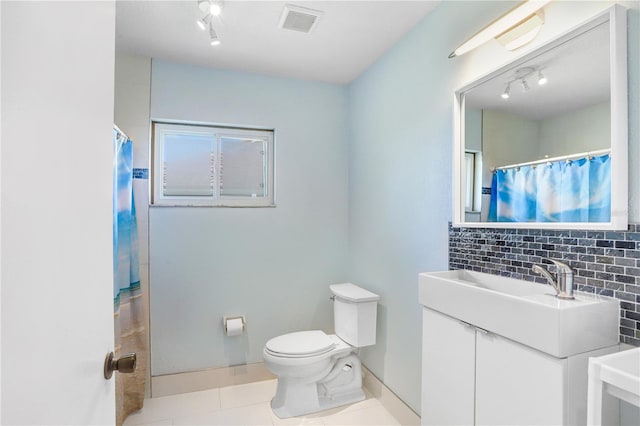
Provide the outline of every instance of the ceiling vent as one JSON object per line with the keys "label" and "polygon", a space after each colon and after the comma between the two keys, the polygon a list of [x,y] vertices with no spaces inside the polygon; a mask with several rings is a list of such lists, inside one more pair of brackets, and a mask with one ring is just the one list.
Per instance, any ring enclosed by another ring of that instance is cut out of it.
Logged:
{"label": "ceiling vent", "polygon": [[302,7],[288,4],[284,6],[282,17],[281,17],[279,26],[284,29],[306,33],[310,33],[318,23],[320,16],[324,13],[320,11]]}

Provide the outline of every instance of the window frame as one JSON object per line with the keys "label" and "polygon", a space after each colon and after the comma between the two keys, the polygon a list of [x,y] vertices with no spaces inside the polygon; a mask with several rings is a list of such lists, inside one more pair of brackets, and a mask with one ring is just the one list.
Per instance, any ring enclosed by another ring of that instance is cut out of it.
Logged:
{"label": "window frame", "polygon": [[[275,129],[237,127],[200,123],[193,123],[158,121],[152,121],[151,138],[151,153],[150,206],[186,207],[275,207]],[[212,174],[213,184],[212,196],[178,195],[164,195],[162,191],[164,167],[164,139],[167,134],[176,134],[176,133],[208,135],[214,138],[213,147],[211,153],[214,157]],[[262,197],[256,197],[221,195],[220,182],[221,158],[220,151],[222,138],[248,138],[265,140],[265,159],[266,163],[265,184],[266,195]]]}
{"label": "window frame", "polygon": [[482,152],[473,150],[465,150],[465,159],[464,163],[466,183],[465,184],[465,213],[480,213],[481,209],[482,191]]}

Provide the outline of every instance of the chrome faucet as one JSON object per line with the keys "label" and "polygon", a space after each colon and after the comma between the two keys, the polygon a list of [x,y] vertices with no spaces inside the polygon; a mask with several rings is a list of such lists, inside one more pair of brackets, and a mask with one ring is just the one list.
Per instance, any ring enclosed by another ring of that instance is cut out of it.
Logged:
{"label": "chrome faucet", "polygon": [[556,282],[551,274],[544,268],[540,265],[536,264],[532,266],[533,271],[540,274],[546,278],[548,282],[556,291],[556,297],[560,299],[576,299],[573,295],[573,271],[569,265],[552,259],[548,259],[555,264],[557,272],[556,274],[557,278],[557,284]]}

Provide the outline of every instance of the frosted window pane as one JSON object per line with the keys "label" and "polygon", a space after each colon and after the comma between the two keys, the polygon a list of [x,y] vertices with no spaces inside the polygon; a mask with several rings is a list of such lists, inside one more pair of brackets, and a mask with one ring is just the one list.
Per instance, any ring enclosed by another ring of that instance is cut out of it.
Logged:
{"label": "frosted window pane", "polygon": [[220,194],[224,196],[253,197],[267,197],[266,184],[266,155],[267,144],[266,140],[242,138],[222,137],[221,142]]}
{"label": "frosted window pane", "polygon": [[164,140],[164,159],[163,196],[213,196],[213,185],[212,154],[214,142],[214,137],[207,135],[175,134],[166,134]]}

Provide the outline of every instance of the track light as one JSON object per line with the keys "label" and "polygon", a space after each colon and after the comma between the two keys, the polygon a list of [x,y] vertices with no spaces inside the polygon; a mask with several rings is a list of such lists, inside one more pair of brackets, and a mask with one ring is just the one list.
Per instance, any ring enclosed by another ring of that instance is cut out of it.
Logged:
{"label": "track light", "polygon": [[535,76],[537,73],[537,83],[541,86],[547,83],[547,79],[540,68],[536,66],[528,66],[516,70],[510,78],[510,79],[505,82],[506,86],[504,92],[500,95],[504,99],[509,99],[510,95],[509,93],[511,84],[520,84],[523,92],[527,92],[531,89],[528,81],[534,81]]}
{"label": "track light", "polygon": [[204,18],[201,19],[196,22],[198,26],[201,30],[206,31],[207,27],[207,26],[211,21],[212,16],[211,14],[207,14]]}
{"label": "track light", "polygon": [[538,83],[539,85],[543,85],[547,83],[548,80],[547,79],[543,74],[542,71],[538,71]]}
{"label": "track light", "polygon": [[221,40],[219,38],[212,25],[210,24],[209,23],[210,42],[211,46],[217,46],[221,44]]}
{"label": "track light", "polygon": [[213,17],[221,15],[223,0],[198,0],[198,6],[200,10],[206,14],[203,18],[196,21],[196,23],[201,30],[206,31],[208,26],[210,38],[210,43],[213,47],[222,43],[213,26]]}
{"label": "track light", "polygon": [[501,96],[504,99],[509,99],[510,95],[509,97],[510,88],[510,84],[508,84],[505,89]]}

